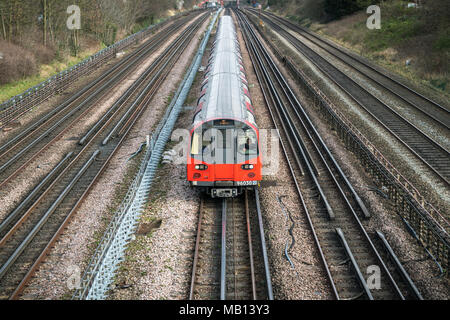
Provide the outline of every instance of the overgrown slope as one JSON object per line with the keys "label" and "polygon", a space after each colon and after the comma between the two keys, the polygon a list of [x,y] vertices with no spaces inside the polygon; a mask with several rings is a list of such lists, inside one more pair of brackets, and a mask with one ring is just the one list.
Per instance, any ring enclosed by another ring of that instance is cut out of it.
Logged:
{"label": "overgrown slope", "polygon": [[[334,3],[342,3],[353,2],[364,9],[335,19],[328,14],[325,6],[331,1],[325,0],[314,1],[310,0],[270,0],[269,3],[274,2],[270,9],[287,17],[294,22],[307,27],[334,40],[385,67],[407,78],[417,84],[424,85],[445,94],[450,94],[450,0],[436,0],[420,1],[421,7],[408,7],[409,1],[392,0],[379,2],[381,13],[381,29],[367,29],[366,22],[369,16],[366,12],[365,1],[350,0],[334,1]],[[281,1],[285,4],[280,6]]]}

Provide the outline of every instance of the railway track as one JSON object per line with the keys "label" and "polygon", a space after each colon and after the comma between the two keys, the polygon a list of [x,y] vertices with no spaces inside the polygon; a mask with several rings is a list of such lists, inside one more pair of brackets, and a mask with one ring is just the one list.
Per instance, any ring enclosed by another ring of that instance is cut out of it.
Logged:
{"label": "railway track", "polygon": [[[381,70],[367,62],[362,58],[351,52],[349,52],[328,40],[304,28],[298,26],[285,19],[278,16],[270,12],[263,12],[264,15],[282,25],[290,30],[295,32],[315,44],[334,57],[348,65],[353,69],[356,70],[365,77],[371,80],[409,105],[429,117],[435,122],[439,124],[445,129],[450,129],[450,112],[448,108],[432,100],[397,80],[385,71]],[[254,13],[256,10],[249,10]]]}
{"label": "railway track", "polygon": [[202,195],[200,205],[198,225],[189,298],[191,300],[219,300],[240,300],[273,299],[270,274],[268,263],[259,203],[259,197],[257,189],[253,189],[236,198],[213,199]]}
{"label": "railway track", "polygon": [[[389,257],[396,257],[382,234],[367,227],[370,213],[358,195],[328,148],[322,139],[284,77],[271,57],[245,14],[237,10],[237,15],[245,41],[274,124],[279,131],[281,144],[299,195],[299,199],[311,230],[330,284],[330,289],[337,299],[423,299],[408,275],[399,263],[391,263]],[[369,275],[377,273],[376,281]]]}
{"label": "railway track", "polygon": [[[307,58],[322,72],[350,97],[378,123],[382,126],[419,159],[448,187],[450,179],[450,155],[449,151],[387,104],[376,97],[318,53],[294,36],[286,28],[292,27],[281,20],[277,19],[272,15],[268,16],[263,14],[261,17],[274,31],[278,33]],[[302,32],[301,35],[305,37],[365,76],[374,81],[383,88],[394,94],[413,108],[418,110],[437,126],[447,130],[450,122],[449,111],[444,107],[428,99],[391,78],[370,67],[361,60],[347,54],[329,43],[323,41],[317,37],[313,37],[311,33]]]}
{"label": "railway track", "polygon": [[[77,93],[56,107],[52,111],[28,126],[0,146],[0,188],[9,182],[29,164],[73,127],[79,124],[81,120],[92,112],[92,108],[109,94],[112,88],[131,74],[147,57],[158,49],[165,40],[183,27],[194,15],[189,15],[167,27],[163,32],[158,33],[142,45],[135,51],[108,69],[103,75],[92,81]],[[117,105],[133,98],[132,94],[135,90],[137,83],[123,94]]]}
{"label": "railway track", "polygon": [[137,80],[132,93],[132,99],[124,99],[116,106],[112,106],[110,110],[96,123],[92,127],[80,141],[76,148],[65,157],[0,224],[0,299],[14,299],[19,297],[25,286],[58,238],[64,230],[71,218],[126,136],[172,68],[199,28],[208,17],[208,14],[204,13],[181,33],[147,69]]}

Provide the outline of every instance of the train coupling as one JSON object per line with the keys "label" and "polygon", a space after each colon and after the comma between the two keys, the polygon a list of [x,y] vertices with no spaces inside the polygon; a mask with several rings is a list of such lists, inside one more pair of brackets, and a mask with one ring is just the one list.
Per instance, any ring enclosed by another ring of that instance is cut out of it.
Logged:
{"label": "train coupling", "polygon": [[238,195],[238,191],[237,188],[212,188],[211,191],[211,197],[214,198],[218,197],[219,198],[235,197]]}

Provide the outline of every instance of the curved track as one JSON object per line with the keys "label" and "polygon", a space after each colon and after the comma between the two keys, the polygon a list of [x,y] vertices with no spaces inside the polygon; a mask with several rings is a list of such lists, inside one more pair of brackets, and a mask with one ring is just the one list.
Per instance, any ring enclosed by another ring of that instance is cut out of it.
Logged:
{"label": "curved track", "polygon": [[[450,112],[448,108],[426,97],[420,93],[400,82],[383,70],[379,70],[379,67],[374,66],[367,62],[362,58],[351,52],[349,52],[328,40],[306,29],[298,26],[283,18],[269,12],[263,12],[263,14],[291,30],[294,31],[312,42],[327,52],[373,81],[411,106],[429,117],[447,129],[450,129]],[[250,10],[254,13],[256,11]]]}
{"label": "curved track", "polygon": [[[238,16],[245,41],[274,124],[279,129],[282,147],[292,174],[302,206],[315,240],[324,267],[330,281],[330,289],[337,299],[423,299],[414,284],[398,265],[392,265],[376,238],[376,230],[367,230],[367,225],[363,219],[369,219],[371,215],[322,139],[300,103],[245,15],[238,11]],[[380,286],[372,286],[366,273],[375,268],[380,273]]]}
{"label": "curved track", "polygon": [[[103,74],[88,84],[76,94],[57,106],[50,112],[19,132],[12,138],[0,146],[0,187],[9,182],[31,162],[64,134],[78,123],[91,112],[96,103],[106,98],[112,88],[128,76],[152,53],[166,40],[168,35],[173,35],[194,16],[190,15],[175,22],[143,44],[137,50],[114,65]],[[121,101],[117,102],[116,106],[133,98],[132,94],[138,84],[134,84],[121,98]]]}
{"label": "curved track", "polygon": [[[401,115],[388,105],[377,98],[304,43],[287,31],[285,23],[271,16],[262,15],[262,19],[275,31],[283,37],[305,56],[320,70],[326,75],[389,132],[394,136],[416,156],[448,186],[450,178],[450,153],[432,138]],[[450,121],[449,113],[447,109],[427,99],[406,87],[401,87],[404,89],[395,94],[413,107],[421,111],[438,125],[448,129],[448,125]],[[367,71],[363,72],[360,61],[345,54],[342,50],[338,52],[336,48],[331,48],[328,43],[328,50],[334,50],[333,54],[339,54],[340,59],[369,78]],[[387,90],[392,91],[398,90],[393,86],[398,85],[385,75],[377,72],[379,79],[376,80]],[[320,46],[325,46],[325,42],[321,42]],[[311,37],[310,32],[306,36]],[[320,41],[315,38],[315,42]]]}
{"label": "curved track", "polygon": [[136,81],[136,86],[133,86],[133,100],[119,98],[120,103],[114,106],[87,132],[84,140],[38,185],[22,203],[0,223],[0,298],[17,298],[50,249],[63,231],[67,224],[130,130],[135,122],[147,106],[156,91],[204,21],[208,18],[208,13],[203,15],[185,29]]}

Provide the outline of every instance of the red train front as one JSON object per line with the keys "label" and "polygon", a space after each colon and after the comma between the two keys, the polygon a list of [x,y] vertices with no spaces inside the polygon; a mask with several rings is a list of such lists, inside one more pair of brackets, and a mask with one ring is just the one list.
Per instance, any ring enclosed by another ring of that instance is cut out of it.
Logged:
{"label": "red train front", "polygon": [[236,33],[232,18],[224,15],[220,20],[214,44],[209,59],[195,113],[191,130],[190,153],[187,160],[187,178],[193,187],[201,188],[213,197],[231,197],[239,195],[245,187],[256,186],[261,179],[261,162],[259,142],[259,132],[254,118],[252,106]]}

